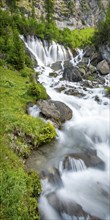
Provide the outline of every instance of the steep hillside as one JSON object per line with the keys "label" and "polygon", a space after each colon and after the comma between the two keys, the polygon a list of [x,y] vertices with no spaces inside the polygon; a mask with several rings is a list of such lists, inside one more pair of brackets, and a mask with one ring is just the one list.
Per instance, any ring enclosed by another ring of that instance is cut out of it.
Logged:
{"label": "steep hillside", "polygon": [[12,1],[8,0],[1,0],[1,4],[2,8],[6,9],[12,5],[10,4],[16,4],[23,13],[27,16],[31,16],[31,15],[35,16],[35,18],[39,19],[43,18],[45,19],[47,12],[47,10],[50,10],[52,4],[54,3],[54,10],[53,17],[56,22],[57,26],[61,28],[67,27],[71,29],[77,28],[81,28],[85,26],[92,26],[96,25],[98,21],[103,19],[105,12],[105,10],[107,6],[108,0],[90,0],[92,1],[86,0],[37,0],[16,0]]}

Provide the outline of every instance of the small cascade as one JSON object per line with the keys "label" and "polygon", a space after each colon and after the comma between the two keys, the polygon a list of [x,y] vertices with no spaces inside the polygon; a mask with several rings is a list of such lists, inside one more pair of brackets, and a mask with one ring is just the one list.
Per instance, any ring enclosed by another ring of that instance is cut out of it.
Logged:
{"label": "small cascade", "polygon": [[[64,46],[54,42],[53,40],[52,43],[47,42],[46,40],[42,41],[36,37],[32,36],[28,36],[26,40],[22,35],[21,38],[24,42],[25,44],[28,48],[33,54],[37,60],[39,65],[41,64],[46,66],[50,65],[59,61],[64,61],[70,59],[74,58],[73,57],[71,50],[68,47],[67,50]],[[38,62],[41,61],[40,63]]]}
{"label": "small cascade", "polygon": [[79,160],[69,157],[70,164],[73,171],[78,171],[86,169],[86,166],[83,160],[79,159]]}
{"label": "small cascade", "polygon": [[77,49],[77,54],[79,54],[75,57],[73,57],[71,51],[70,52],[71,56],[71,60],[69,61],[74,65],[72,66],[76,66],[79,62],[81,62],[84,54],[82,49]]}
{"label": "small cascade", "polygon": [[64,213],[62,213],[62,216],[63,220],[91,220],[89,216],[85,217],[82,216],[78,217],[74,216],[70,216]]}
{"label": "small cascade", "polygon": [[40,112],[40,109],[35,105],[33,106],[28,108],[28,114],[29,114],[34,117],[35,117],[35,118],[39,116]]}
{"label": "small cascade", "polygon": [[59,171],[62,173],[65,169],[67,171],[71,170],[75,172],[76,172],[86,169],[86,166],[83,160],[81,159],[76,159],[69,156],[65,157],[64,161],[60,161],[59,166]]}

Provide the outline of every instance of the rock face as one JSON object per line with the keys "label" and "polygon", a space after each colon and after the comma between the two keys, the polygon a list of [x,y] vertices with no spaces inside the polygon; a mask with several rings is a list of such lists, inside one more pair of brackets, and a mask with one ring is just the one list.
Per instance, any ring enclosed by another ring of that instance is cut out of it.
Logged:
{"label": "rock face", "polygon": [[108,64],[106,60],[102,60],[102,61],[98,63],[97,68],[98,71],[103,75],[105,75],[109,73],[110,71],[109,65]]}
{"label": "rock face", "polygon": [[72,117],[72,110],[67,106],[63,103],[58,101],[46,100],[40,100],[37,102],[37,106],[40,108],[42,116],[47,119],[49,119],[54,123],[56,127],[60,127],[62,123],[63,123],[67,120],[71,119]]}
{"label": "rock face", "polygon": [[100,46],[99,50],[101,54],[103,60],[104,58],[108,63],[110,66],[110,44],[106,45],[104,45]]}
{"label": "rock face", "polygon": [[68,0],[56,0],[55,3],[55,11],[54,16],[58,27],[62,28],[68,27],[69,29],[80,28],[84,27],[85,26],[92,26],[96,25],[98,21],[102,19],[104,15],[104,10],[103,6],[107,7],[104,0],[99,1],[101,2],[94,0],[79,0],[81,1],[72,0],[66,1]]}
{"label": "rock face", "polygon": [[[108,0],[102,0],[98,1],[94,0],[82,0],[78,1],[74,0],[54,0],[55,4],[54,5],[54,12],[53,16],[55,21],[56,21],[57,26],[62,29],[66,27],[70,28],[68,29],[82,28],[85,26],[92,26],[96,25],[98,21],[103,19],[104,15],[104,8],[106,8],[108,3]],[[45,4],[45,0],[32,0],[34,1],[28,0],[18,0],[20,1],[16,1],[20,11],[22,11],[24,15],[28,16],[28,17],[32,15],[33,11],[33,7],[34,9],[34,11],[36,19],[40,19],[42,16],[43,15],[45,19],[46,13]],[[1,0],[2,4],[2,8],[5,9],[9,6],[7,6],[7,1],[5,0]]]}
{"label": "rock face", "polygon": [[88,58],[91,64],[91,65],[96,66],[102,59],[101,54],[97,51],[95,47],[93,46],[89,47],[91,46],[87,46],[84,50],[84,59],[87,59]]}

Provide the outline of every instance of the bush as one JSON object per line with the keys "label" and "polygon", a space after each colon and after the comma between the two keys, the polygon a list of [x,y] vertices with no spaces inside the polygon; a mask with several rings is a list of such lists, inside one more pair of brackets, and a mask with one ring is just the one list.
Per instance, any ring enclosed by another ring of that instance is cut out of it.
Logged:
{"label": "bush", "polygon": [[43,99],[47,99],[48,98],[48,94],[46,92],[46,88],[45,90],[44,86],[39,83],[33,83],[35,82],[32,83],[29,85],[28,94],[36,97],[36,100]]}
{"label": "bush", "polygon": [[19,70],[23,68],[25,63],[25,54],[24,45],[22,41],[19,37],[19,34],[17,30],[16,29],[11,33],[13,34],[10,34],[8,41],[8,47],[7,62],[11,64],[15,67],[15,69]]}
{"label": "bush", "polygon": [[34,70],[25,66],[21,71],[20,69],[20,73],[22,77],[31,77],[33,72],[34,72]]}

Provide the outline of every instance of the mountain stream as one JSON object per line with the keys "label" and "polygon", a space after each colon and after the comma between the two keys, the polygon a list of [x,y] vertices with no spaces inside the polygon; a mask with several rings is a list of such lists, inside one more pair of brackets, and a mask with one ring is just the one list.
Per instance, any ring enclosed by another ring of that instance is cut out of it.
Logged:
{"label": "mountain stream", "polygon": [[[35,57],[37,60],[39,65],[35,70],[40,72],[39,80],[45,87],[49,96],[54,100],[61,101],[71,108],[73,112],[73,117],[63,125],[61,130],[57,129],[57,138],[52,142],[43,146],[37,151],[33,152],[27,164],[33,169],[41,172],[42,193],[39,200],[39,208],[41,220],[91,220],[95,219],[110,220],[110,190],[109,186],[110,182],[110,101],[104,94],[104,89],[101,85],[97,88],[87,88],[86,90],[81,86],[80,82],[75,83],[62,80],[62,71],[64,67],[64,61],[68,59],[75,65],[80,62],[83,56],[83,50],[77,50],[77,56],[74,58],[70,50],[54,42],[49,44],[45,41],[43,42],[36,38],[28,37],[27,41],[22,37],[26,46]],[[65,92],[69,88],[74,88],[84,94],[81,98],[79,97],[65,94],[64,91],[58,93],[58,88],[62,87],[65,87]],[[51,66],[52,64],[61,61],[62,70],[58,70],[55,77],[49,75],[53,71]],[[36,105],[30,108],[30,114],[34,117],[39,117],[39,110]],[[93,159],[95,162],[99,159],[103,162],[94,166]],[[99,103],[93,98],[97,95],[102,102]],[[106,78],[106,84],[109,83]]]}

